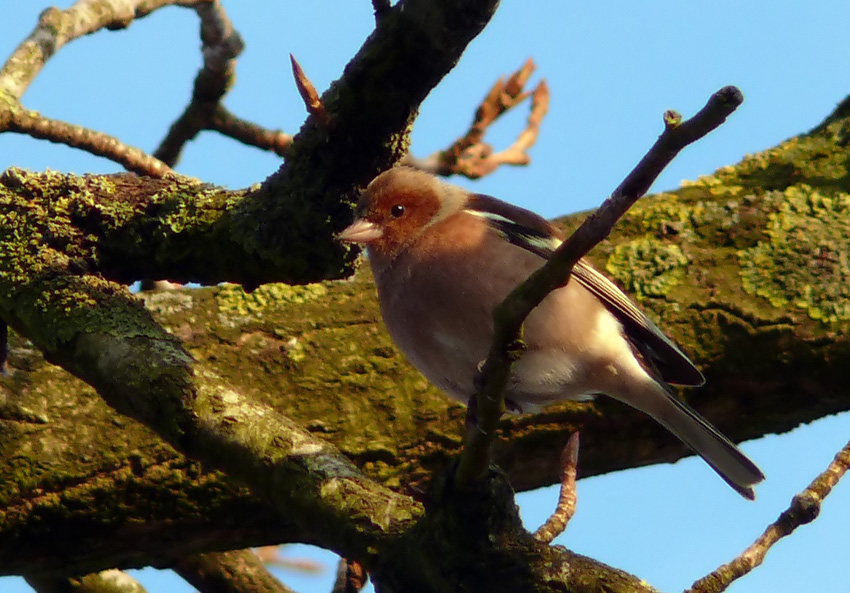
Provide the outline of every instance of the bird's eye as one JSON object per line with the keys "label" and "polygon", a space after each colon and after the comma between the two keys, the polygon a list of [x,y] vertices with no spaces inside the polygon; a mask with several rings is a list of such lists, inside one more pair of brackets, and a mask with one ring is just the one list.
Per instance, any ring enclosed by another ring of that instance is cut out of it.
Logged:
{"label": "bird's eye", "polygon": [[400,204],[396,204],[391,207],[390,212],[394,218],[398,218],[402,216],[405,212],[405,207]]}

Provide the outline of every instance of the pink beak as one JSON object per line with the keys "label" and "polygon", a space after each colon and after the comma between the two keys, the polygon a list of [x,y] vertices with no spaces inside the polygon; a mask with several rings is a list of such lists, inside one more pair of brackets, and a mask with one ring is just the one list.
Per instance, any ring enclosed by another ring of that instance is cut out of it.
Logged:
{"label": "pink beak", "polygon": [[357,219],[349,226],[337,235],[337,239],[344,242],[362,243],[367,244],[382,237],[383,233],[381,229],[374,223],[364,219]]}

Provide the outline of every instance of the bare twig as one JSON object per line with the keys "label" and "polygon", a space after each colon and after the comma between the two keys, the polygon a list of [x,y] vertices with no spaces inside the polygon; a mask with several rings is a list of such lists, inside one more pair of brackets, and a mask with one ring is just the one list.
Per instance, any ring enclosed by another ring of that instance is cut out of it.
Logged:
{"label": "bare twig", "polygon": [[167,166],[138,149],[127,145],[106,134],[48,118],[24,108],[20,101],[26,90],[50,58],[68,42],[104,29],[114,30],[124,28],[135,19],[143,17],[157,9],[169,5],[192,6],[207,5],[211,0],[80,0],[67,10],[49,8],[42,13],[34,30],[13,52],[0,70],[0,132],[10,131],[75,147],[120,163],[127,169],[144,175],[161,176],[171,172]]}
{"label": "bare twig", "polygon": [[836,455],[826,470],[817,477],[806,489],[794,496],[788,509],[782,512],[776,521],[769,526],[760,537],[737,557],[696,582],[686,593],[718,593],[727,589],[732,582],[751,571],[762,563],[768,551],[776,542],[792,533],[795,529],[816,519],[819,514],[822,503],[850,467],[850,441]]}
{"label": "bare twig", "polygon": [[[282,155],[291,142],[291,136],[239,119],[221,106],[220,102],[232,85],[236,57],[243,48],[242,39],[232,26],[219,0],[80,0],[66,11],[50,8],[43,13],[35,30],[13,53],[0,70],[0,101],[0,132],[10,131],[78,148],[118,163],[128,170],[143,175],[159,177],[171,173],[170,167],[177,162],[186,143],[204,129],[214,130],[244,143]],[[152,156],[109,135],[76,125],[51,119],[24,108],[20,102],[21,97],[49,58],[71,40],[105,29],[119,29],[163,6],[176,5],[193,8],[200,17],[204,63],[196,78],[191,102],[171,127],[165,138]]]}
{"label": "bare twig", "polygon": [[0,70],[0,94],[18,101],[49,59],[68,42],[104,29],[114,30],[126,27],[135,19],[141,18],[162,7],[171,5],[192,6],[209,2],[210,0],[80,0],[65,11],[52,7],[41,13],[38,24],[33,31],[14,51]]}
{"label": "bare twig", "polygon": [[368,580],[368,576],[363,566],[357,561],[341,558],[338,564],[336,578],[332,589],[332,593],[357,593],[364,588]]}
{"label": "bare twig", "polygon": [[103,157],[120,164],[127,170],[142,175],[162,177],[172,173],[170,167],[158,159],[135,147],[129,145],[110,135],[87,128],[42,116],[37,113],[16,106],[9,112],[5,127],[0,125],[0,130],[24,134],[34,138],[42,139],[80,149],[95,155]]}
{"label": "bare twig", "polygon": [[292,141],[292,136],[278,130],[271,130],[240,118],[230,112],[223,105],[218,105],[214,114],[208,125],[209,129],[217,131],[244,144],[265,150],[272,151],[283,158]]}
{"label": "bare twig", "polygon": [[[492,172],[502,165],[526,165],[531,161],[526,151],[536,142],[540,124],[548,109],[549,101],[549,91],[545,81],[541,81],[531,93],[523,90],[535,68],[534,63],[529,60],[505,81],[502,77],[496,82],[478,108],[473,123],[464,135],[456,140],[447,150],[439,151],[420,160],[408,154],[404,164],[444,176],[457,174],[472,178],[479,178]],[[483,141],[487,130],[499,117],[529,97],[532,96],[531,109],[526,127],[511,146],[501,152],[494,152],[493,147]]]}
{"label": "bare twig", "polygon": [[256,593],[292,593],[292,590],[284,585],[271,574],[260,559],[250,550],[234,550],[236,551],[217,552],[198,554],[181,559],[174,564],[173,569],[184,579],[201,592],[238,593],[249,591]]}
{"label": "bare twig", "polygon": [[307,109],[308,113],[314,117],[322,128],[328,129],[332,126],[332,121],[321,100],[314,86],[307,77],[300,65],[292,54],[290,54],[291,63],[294,77],[298,91],[304,102]]}
{"label": "bare twig", "polygon": [[547,544],[551,543],[557,536],[564,532],[569,521],[575,513],[577,503],[576,484],[579,444],[579,433],[575,432],[570,436],[561,456],[561,482],[558,502],[554,511],[544,524],[539,527],[533,535],[537,540]]}
{"label": "bare twig", "polygon": [[701,138],[720,125],[744,100],[737,87],[727,86],[712,95],[704,108],[689,120],[677,125],[677,119],[665,116],[665,130],[645,156],[612,194],[558,249],[549,261],[513,291],[494,312],[494,336],[490,351],[482,370],[482,387],[478,394],[478,422],[467,433],[456,475],[459,484],[469,484],[484,475],[489,464],[491,443],[495,437],[496,428],[504,407],[504,390],[508,380],[511,366],[522,354],[521,332],[523,323],[528,314],[552,291],[568,282],[575,263],[608,235],[616,222],[648,189],[660,173],[684,147]]}
{"label": "bare twig", "polygon": [[192,98],[189,104],[181,115],[171,126],[168,133],[154,153],[156,157],[172,166],[176,164],[185,145],[204,129],[208,129],[222,99],[232,86],[234,80],[235,60],[245,46],[241,37],[235,30],[219,0],[210,0],[209,2],[197,5],[195,9],[201,21],[201,31],[203,64],[195,79]]}

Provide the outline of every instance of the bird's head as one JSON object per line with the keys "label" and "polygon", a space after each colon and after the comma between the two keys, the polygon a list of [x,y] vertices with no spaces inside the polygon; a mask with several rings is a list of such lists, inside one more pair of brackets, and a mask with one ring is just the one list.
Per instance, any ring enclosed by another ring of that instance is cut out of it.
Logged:
{"label": "bird's head", "polygon": [[462,189],[442,182],[430,174],[407,167],[397,167],[384,172],[372,181],[363,192],[355,212],[356,220],[336,237],[342,241],[362,244],[379,256],[394,258],[419,237],[428,227],[461,209],[466,201],[468,194]]}

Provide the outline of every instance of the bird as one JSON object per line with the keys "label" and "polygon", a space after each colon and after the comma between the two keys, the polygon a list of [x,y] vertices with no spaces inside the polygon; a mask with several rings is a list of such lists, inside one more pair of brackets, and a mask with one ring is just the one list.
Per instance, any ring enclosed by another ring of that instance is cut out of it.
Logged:
{"label": "bird", "polygon": [[[416,368],[436,387],[463,404],[475,396],[481,364],[488,354],[493,334],[493,310],[511,291],[547,261],[564,239],[556,227],[536,213],[486,195],[474,193],[414,167],[396,166],[376,176],[363,191],[354,212],[355,220],[337,236],[338,241],[363,245],[375,279],[382,318],[393,341]],[[725,436],[673,393],[670,383],[697,387],[706,381],[697,367],[615,284],[581,258],[566,285],[551,292],[526,318],[523,331],[524,353],[512,367],[505,393],[506,408],[518,412],[537,412],[544,406],[563,400],[584,400],[603,393],[649,415],[705,460],[734,490],[751,501],[756,497],[753,486],[765,479],[762,471]]]}

